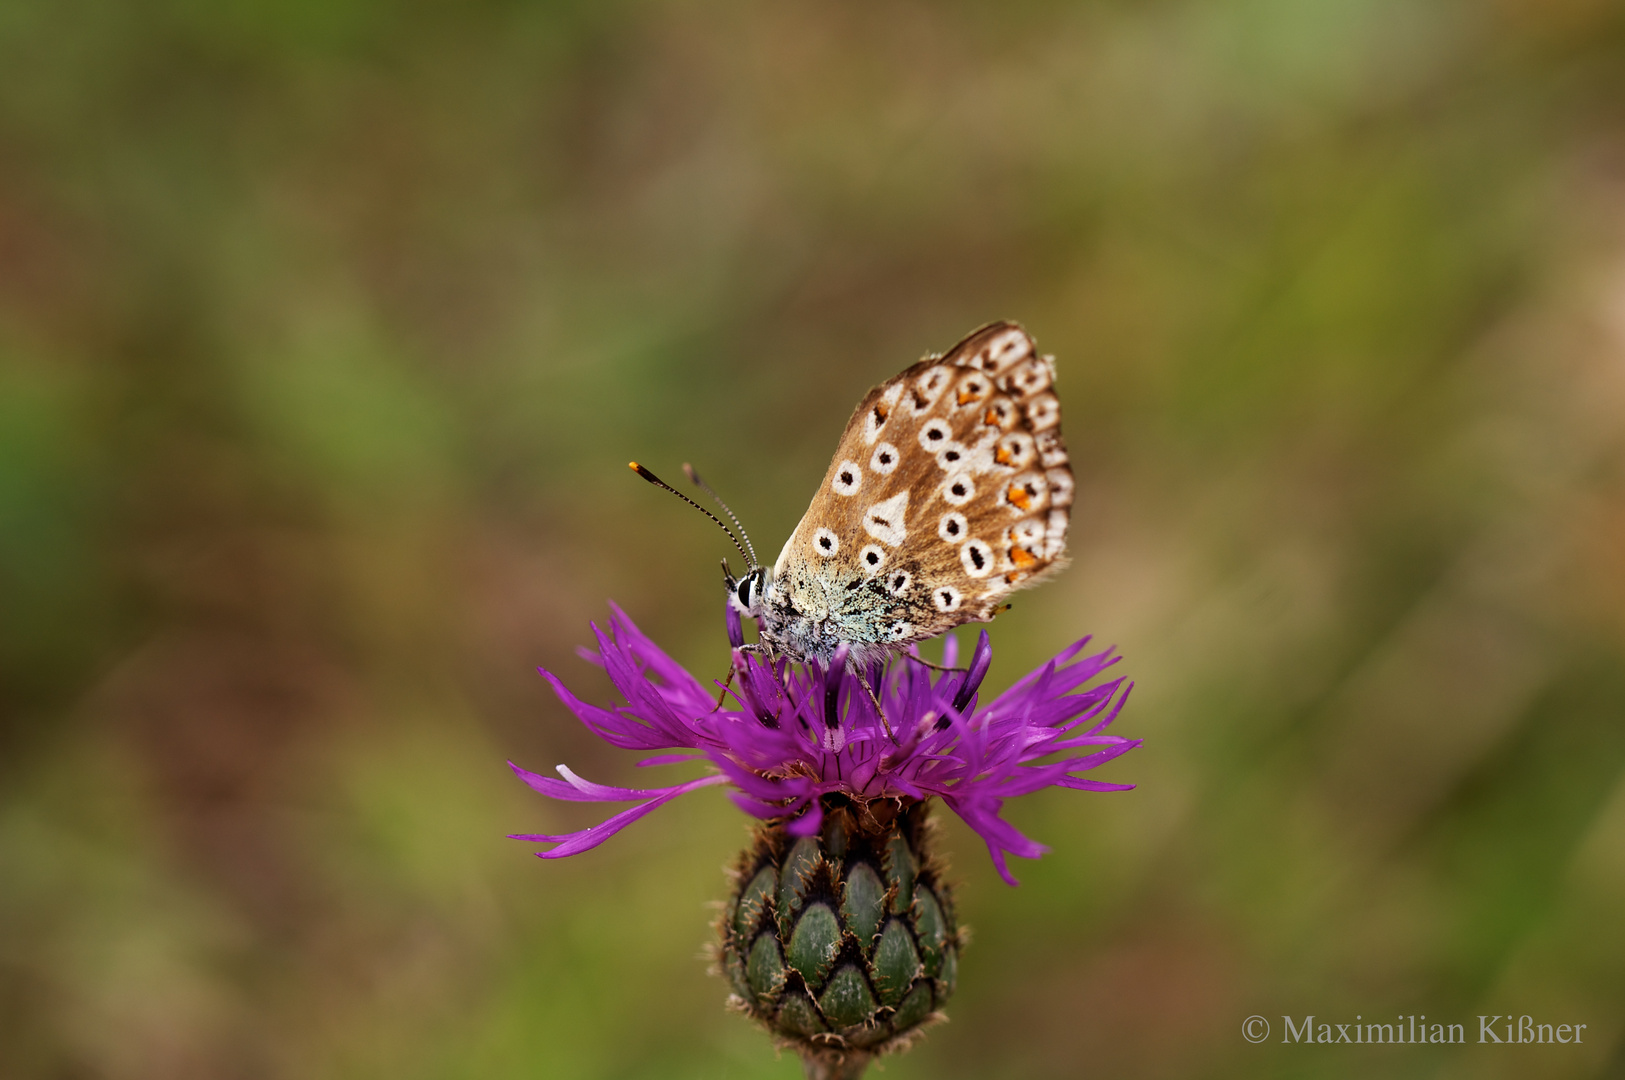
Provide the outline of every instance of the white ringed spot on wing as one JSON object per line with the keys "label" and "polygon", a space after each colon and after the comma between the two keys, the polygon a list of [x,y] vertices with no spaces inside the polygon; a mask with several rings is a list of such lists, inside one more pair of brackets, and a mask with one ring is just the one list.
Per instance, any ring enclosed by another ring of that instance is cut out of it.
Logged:
{"label": "white ringed spot on wing", "polygon": [[831,483],[831,488],[836,494],[844,496],[851,496],[859,490],[862,484],[862,470],[856,462],[848,460],[844,460],[837,465]]}
{"label": "white ringed spot on wing", "polygon": [[864,439],[867,444],[872,444],[879,436],[881,430],[884,426],[889,415],[890,407],[881,402],[874,405],[867,415],[865,420]]}
{"label": "white ringed spot on wing", "polygon": [[944,613],[950,613],[957,610],[960,606],[962,601],[962,594],[952,586],[939,586],[934,589],[932,595],[933,603],[937,610]]}
{"label": "white ringed spot on wing", "polygon": [[997,441],[994,456],[995,463],[1017,469],[1026,468],[1032,461],[1036,452],[1035,442],[1032,436],[1024,432],[1013,432],[1004,436]]}
{"label": "white ringed spot on wing", "polygon": [[916,379],[911,397],[913,409],[916,415],[922,415],[932,407],[952,380],[952,369],[943,365],[938,365],[929,369]]}
{"label": "white ringed spot on wing", "polygon": [[979,539],[972,539],[965,542],[960,549],[961,562],[967,574],[972,578],[983,578],[994,569],[995,553],[992,547]]}
{"label": "white ringed spot on wing", "polygon": [[892,596],[901,596],[907,591],[912,583],[912,576],[908,571],[899,570],[889,576],[886,583],[886,589]]}
{"label": "white ringed spot on wing", "polygon": [[906,489],[889,498],[870,506],[864,515],[863,526],[867,534],[892,547],[899,546],[907,536],[906,515],[909,493]]}
{"label": "white ringed spot on wing", "polygon": [[817,529],[814,535],[813,547],[818,554],[826,558],[834,556],[839,551],[839,539],[833,531],[827,528],[822,527]]}
{"label": "white ringed spot on wing", "polygon": [[873,444],[895,408],[904,388],[900,382],[887,389],[870,409],[865,419],[864,440],[866,444]]}
{"label": "white ringed spot on wing", "polygon": [[943,515],[939,522],[938,529],[938,535],[944,541],[957,544],[963,540],[968,531],[968,523],[965,515],[957,512],[950,512]]}
{"label": "white ringed spot on wing", "polygon": [[1069,468],[1057,467],[1049,470],[1044,474],[1050,489],[1050,505],[1059,508],[1069,507],[1072,503],[1074,494],[1074,479]]}
{"label": "white ringed spot on wing", "polygon": [[878,474],[883,475],[888,475],[896,469],[899,461],[899,454],[895,446],[888,442],[881,442],[876,446],[870,462],[870,468]]}
{"label": "white ringed spot on wing", "polygon": [[1045,559],[1054,560],[1064,549],[1069,522],[1066,510],[1055,509],[1050,511],[1046,530]]}
{"label": "white ringed spot on wing", "polygon": [[1018,329],[1011,329],[1004,332],[988,344],[987,349],[988,362],[992,364],[991,371],[1001,372],[1030,353],[1030,343],[1025,333]]}
{"label": "white ringed spot on wing", "polygon": [[899,640],[907,638],[913,635],[914,629],[913,624],[904,620],[893,625],[891,632],[892,637]]}
{"label": "white ringed spot on wing", "polygon": [[1053,426],[1059,421],[1060,408],[1058,400],[1053,394],[1043,393],[1031,399],[1026,406],[1026,414],[1029,425],[1034,431],[1041,431]]}
{"label": "white ringed spot on wing", "polygon": [[1051,382],[1051,372],[1048,364],[1041,358],[1031,357],[1018,365],[1008,376],[1009,383],[1025,397],[1038,393],[1048,388]]}
{"label": "white ringed spot on wing", "polygon": [[926,450],[934,453],[949,444],[951,429],[945,421],[939,418],[933,418],[925,423],[921,428],[918,434],[918,440],[921,447]]}
{"label": "white ringed spot on wing", "polygon": [[991,426],[1008,431],[1017,418],[1017,412],[1013,403],[1007,398],[1000,396],[992,399],[987,405],[983,412],[982,421],[984,425]]}
{"label": "white ringed spot on wing", "polygon": [[993,383],[988,377],[976,371],[962,378],[956,390],[954,405],[955,409],[975,406],[990,396],[993,390]]}
{"label": "white ringed spot on wing", "polygon": [[1036,518],[1030,518],[1017,523],[1009,531],[1009,536],[1013,544],[1023,547],[1032,548],[1041,543],[1045,536],[1045,527],[1043,522]]}
{"label": "white ringed spot on wing", "polygon": [[1017,476],[1010,480],[1004,491],[1002,498],[1005,503],[1019,513],[1025,514],[1044,509],[1048,492],[1048,483],[1044,475],[1036,472],[1029,472]]}
{"label": "white ringed spot on wing", "polygon": [[1054,428],[1039,433],[1035,441],[1042,466],[1047,469],[1066,464],[1068,460],[1068,455],[1059,431]]}
{"label": "white ringed spot on wing", "polygon": [[965,473],[957,473],[945,480],[941,489],[943,498],[950,506],[963,506],[975,497],[976,492],[975,487],[969,475]]}
{"label": "white ringed spot on wing", "polygon": [[950,471],[960,466],[967,454],[967,448],[956,441],[951,440],[936,454],[936,461],[939,468],[945,471]]}
{"label": "white ringed spot on wing", "polygon": [[887,557],[884,549],[877,544],[869,544],[862,548],[859,555],[859,561],[866,576],[873,577],[883,567]]}

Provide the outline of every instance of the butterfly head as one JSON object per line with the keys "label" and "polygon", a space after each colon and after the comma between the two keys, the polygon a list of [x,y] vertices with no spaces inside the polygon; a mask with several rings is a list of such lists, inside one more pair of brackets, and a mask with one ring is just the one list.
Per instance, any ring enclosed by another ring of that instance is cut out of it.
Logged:
{"label": "butterfly head", "polygon": [[733,605],[741,615],[759,619],[763,616],[765,608],[765,598],[772,580],[770,568],[763,566],[751,567],[742,577],[736,579],[725,569],[725,582]]}

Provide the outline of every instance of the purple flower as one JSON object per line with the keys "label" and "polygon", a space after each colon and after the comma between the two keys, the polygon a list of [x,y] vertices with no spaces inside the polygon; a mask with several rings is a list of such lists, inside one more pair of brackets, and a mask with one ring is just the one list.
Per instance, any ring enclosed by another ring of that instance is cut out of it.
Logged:
{"label": "purple flower", "polygon": [[[1119,659],[1110,649],[1081,657],[1089,638],[1082,639],[984,705],[978,693],[993,655],[986,631],[981,634],[967,669],[936,673],[911,652],[863,672],[881,704],[880,713],[842,648],[827,667],[765,660],[744,649],[738,613],[727,611],[734,671],[724,708],[717,707],[717,695],[665,654],[613,604],[610,632],[593,625],[600,649],[582,655],[605,669],[627,703],[609,710],[580,701],[554,674],[542,671],[562,701],[598,736],[619,748],[656,753],[638,762],[642,767],[705,758],[719,771],[672,787],[637,789],[594,784],[560,764],[558,780],[509,764],[524,782],[549,797],[580,801],[638,801],[636,805],[578,833],[515,835],[515,839],[557,843],[541,858],[559,858],[586,851],[665,803],[696,788],[731,783],[734,802],[760,819],[784,819],[795,836],[817,833],[822,820],[821,796],[840,794],[858,802],[886,799],[922,801],[936,795],[983,838],[1001,878],[1014,886],[1005,853],[1034,858],[1047,851],[1000,816],[1004,800],[1052,785],[1090,791],[1126,790],[1134,786],[1086,779],[1078,776],[1140,745],[1140,740],[1104,734],[1133,688],[1121,678],[1084,688]],[[944,667],[956,663],[956,642],[950,635],[945,645]]]}

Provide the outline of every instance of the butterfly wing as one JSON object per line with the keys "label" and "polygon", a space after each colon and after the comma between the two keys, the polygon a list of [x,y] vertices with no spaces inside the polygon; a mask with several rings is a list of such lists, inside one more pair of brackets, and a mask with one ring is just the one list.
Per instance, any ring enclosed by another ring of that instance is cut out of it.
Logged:
{"label": "butterfly wing", "polygon": [[868,393],[849,420],[822,484],[774,567],[794,610],[822,620],[841,641],[897,645],[934,636],[962,623],[990,620],[1011,591],[1032,585],[1063,565],[1074,482],[1061,432],[1052,358],[1038,355],[1032,339],[1016,323],[1000,322],[976,330],[942,357],[929,357]]}

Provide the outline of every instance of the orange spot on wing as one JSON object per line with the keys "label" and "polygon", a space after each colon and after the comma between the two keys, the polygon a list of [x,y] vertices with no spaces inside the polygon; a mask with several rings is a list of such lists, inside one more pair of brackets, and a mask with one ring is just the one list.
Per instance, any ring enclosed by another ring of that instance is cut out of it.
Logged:
{"label": "orange spot on wing", "polygon": [[1038,562],[1037,558],[1031,551],[1018,547],[1014,547],[1010,555],[1011,561],[1018,567],[1025,567],[1030,566]]}
{"label": "orange spot on wing", "polygon": [[997,409],[989,408],[985,413],[982,421],[984,425],[993,426],[999,426],[999,421]]}
{"label": "orange spot on wing", "polygon": [[1029,508],[1031,499],[1025,488],[1020,485],[1011,485],[1006,494],[1007,501],[1018,508],[1024,511]]}
{"label": "orange spot on wing", "polygon": [[1007,447],[1001,445],[996,449],[995,456],[995,461],[1000,464],[1008,464],[1013,460],[1013,456]]}

